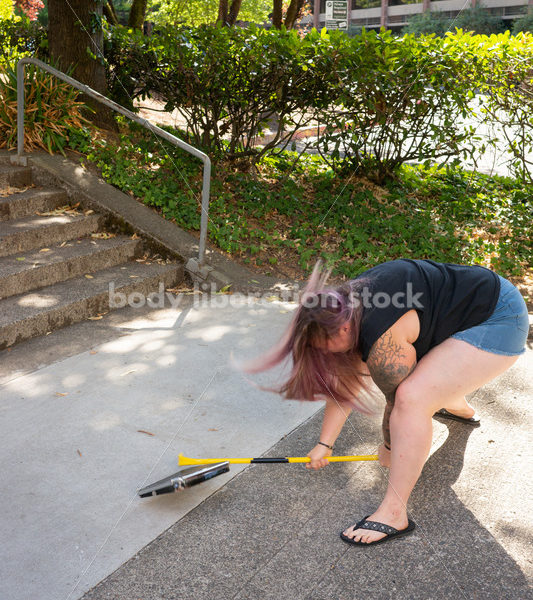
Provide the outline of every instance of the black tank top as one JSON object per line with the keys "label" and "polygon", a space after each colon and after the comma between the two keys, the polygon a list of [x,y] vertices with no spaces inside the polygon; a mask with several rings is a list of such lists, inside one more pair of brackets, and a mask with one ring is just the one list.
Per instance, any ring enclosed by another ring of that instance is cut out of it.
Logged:
{"label": "black tank top", "polygon": [[475,326],[488,319],[494,310],[499,296],[500,280],[494,272],[479,266],[466,266],[423,260],[401,259],[384,263],[370,269],[355,279],[363,286],[359,293],[359,298],[363,305],[363,310],[359,342],[363,361],[367,360],[372,345],[404,314],[412,309],[417,310],[420,322],[420,335],[414,343],[418,360],[434,347],[455,333]]}

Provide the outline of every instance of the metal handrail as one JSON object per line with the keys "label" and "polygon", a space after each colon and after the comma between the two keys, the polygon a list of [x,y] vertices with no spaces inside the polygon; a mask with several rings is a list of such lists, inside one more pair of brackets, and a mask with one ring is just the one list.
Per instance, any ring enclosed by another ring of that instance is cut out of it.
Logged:
{"label": "metal handrail", "polygon": [[198,258],[199,266],[203,265],[206,245],[209,205],[211,169],[211,161],[207,155],[183,141],[130,111],[87,86],[39,60],[31,57],[19,59],[17,66],[17,156],[22,158],[24,151],[24,68],[26,64],[33,64],[71,85],[89,96],[141,125],[152,132],[200,159],[203,163],[203,179],[201,209],[201,224]]}

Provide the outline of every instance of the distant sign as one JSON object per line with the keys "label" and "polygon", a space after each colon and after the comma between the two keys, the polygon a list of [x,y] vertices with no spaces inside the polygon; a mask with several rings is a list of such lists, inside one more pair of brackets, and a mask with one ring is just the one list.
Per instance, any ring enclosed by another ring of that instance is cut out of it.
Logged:
{"label": "distant sign", "polygon": [[348,30],[348,0],[326,0],[326,22],[325,24],[327,29],[339,29]]}

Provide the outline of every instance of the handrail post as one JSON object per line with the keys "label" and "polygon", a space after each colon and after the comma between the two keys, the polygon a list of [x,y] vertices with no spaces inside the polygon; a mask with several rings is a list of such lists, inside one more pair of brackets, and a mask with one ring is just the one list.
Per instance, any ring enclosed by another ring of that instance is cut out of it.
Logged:
{"label": "handrail post", "polygon": [[[24,152],[24,64],[32,64],[56,77],[117,112],[136,122],[153,133],[201,160],[203,164],[203,181],[202,192],[200,237],[198,255],[198,267],[203,267],[204,263],[207,237],[211,172],[211,162],[209,157],[204,153],[157,126],[142,118],[91,88],[37,59],[28,57],[19,60],[17,66],[17,160],[21,162],[25,160],[23,156]],[[198,268],[196,272],[202,272]]]}
{"label": "handrail post", "polygon": [[203,186],[202,191],[201,214],[200,241],[199,239],[199,266],[202,266],[205,258],[205,251],[208,226],[208,213],[210,190],[211,166],[211,162],[208,156],[205,157],[203,171]]}
{"label": "handrail post", "polygon": [[17,64],[17,157],[20,158],[24,155],[24,107],[25,101],[24,78],[24,68],[25,64],[20,59]]}

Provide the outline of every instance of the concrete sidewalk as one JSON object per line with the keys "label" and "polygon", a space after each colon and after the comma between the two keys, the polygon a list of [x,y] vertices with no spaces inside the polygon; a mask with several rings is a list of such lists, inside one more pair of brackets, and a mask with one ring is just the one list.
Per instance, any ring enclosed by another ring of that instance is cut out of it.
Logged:
{"label": "concrete sidewalk", "polygon": [[[414,535],[370,548],[351,547],[341,542],[338,532],[373,511],[385,491],[386,473],[375,463],[332,465],[316,473],[296,465],[254,465],[243,472],[183,518],[85,596],[83,600],[130,600],[276,599],[345,600],[362,598],[383,599],[429,599],[524,600],[533,597],[531,589],[532,490],[531,481],[531,415],[533,356],[531,350],[512,370],[474,395],[473,401],[482,415],[482,426],[476,430],[457,422],[435,423],[433,450],[410,501],[410,515],[418,523]],[[363,453],[380,438],[378,425],[354,414],[338,440],[336,453]],[[322,416],[318,413],[271,449],[267,455],[277,456],[305,454],[318,438]],[[154,497],[145,504],[146,511],[156,510],[160,500]]]}
{"label": "concrete sidewalk", "polygon": [[[338,531],[375,509],[386,485],[386,475],[376,463],[333,465],[316,473],[297,465],[258,465],[231,472],[183,493],[140,500],[137,489],[177,470],[176,453],[203,456],[305,455],[318,439],[321,417],[318,404],[289,402],[255,388],[228,367],[229,353],[249,358],[274,344],[289,319],[293,305],[267,301],[247,302],[216,295],[213,304],[195,307],[189,299],[176,308],[158,311],[128,310],[91,323],[83,323],[0,353],[0,420],[2,473],[0,535],[0,599],[11,600],[133,599],[158,600],[261,598],[430,598],[533,599],[527,583],[532,574],[529,544],[531,537],[531,415],[533,356],[531,349],[508,373],[475,394],[473,401],[482,416],[482,427],[474,431],[458,423],[435,423],[434,451],[413,494],[410,511],[419,528],[413,536],[364,550],[344,545]],[[372,454],[379,442],[379,418],[370,419],[356,414],[351,417],[337,444],[336,453]],[[273,382],[273,374],[263,374],[256,381]]]}
{"label": "concrete sidewalk", "polygon": [[[274,344],[290,317],[292,307],[276,302],[238,300],[222,294],[206,306],[195,306],[188,296],[178,308],[147,312],[133,309],[106,317],[101,321],[83,323],[22,344],[0,354],[1,363],[10,363],[12,368],[26,364],[29,372],[8,373],[4,365],[0,390],[0,460],[2,467],[0,538],[0,599],[5,600],[62,600],[78,598],[238,473],[238,469],[179,495],[159,497],[156,504],[139,499],[136,490],[178,470],[177,456],[180,451],[189,456],[260,455],[321,408],[317,405],[281,401],[276,395],[260,391],[228,366],[230,352],[247,359]],[[51,356],[43,354],[43,347],[62,349],[64,360],[42,366]],[[91,328],[100,327],[100,340],[93,336],[84,348],[84,337]]]}

